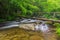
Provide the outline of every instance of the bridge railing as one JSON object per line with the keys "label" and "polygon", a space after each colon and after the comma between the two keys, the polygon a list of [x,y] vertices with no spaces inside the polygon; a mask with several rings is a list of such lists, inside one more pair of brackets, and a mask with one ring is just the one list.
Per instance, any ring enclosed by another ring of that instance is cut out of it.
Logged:
{"label": "bridge railing", "polygon": [[60,19],[60,12],[37,12],[33,14],[34,17],[45,18],[56,18]]}
{"label": "bridge railing", "polygon": [[34,17],[41,18],[48,18],[49,20],[49,18],[53,19],[54,18],[60,20],[60,12],[33,12],[35,13],[31,13],[33,15],[30,15],[30,13],[28,14],[26,15],[28,16],[21,15],[17,16],[17,19],[21,18],[19,17],[24,17],[28,18],[32,17],[30,18]]}

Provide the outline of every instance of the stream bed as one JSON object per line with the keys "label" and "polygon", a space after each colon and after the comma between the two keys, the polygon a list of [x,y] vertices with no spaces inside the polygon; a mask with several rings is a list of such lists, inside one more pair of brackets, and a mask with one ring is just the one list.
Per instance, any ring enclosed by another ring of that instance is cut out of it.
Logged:
{"label": "stream bed", "polygon": [[[56,30],[54,30],[55,28],[51,27],[48,26],[48,24],[45,24],[45,21],[41,21],[41,20],[31,20],[31,19],[28,19],[28,20],[26,19],[19,22],[15,22],[14,20],[13,22],[9,22],[9,23],[7,23],[8,25],[4,26],[4,27],[0,27],[0,40],[57,40],[57,35],[56,32],[55,32]],[[35,24],[34,22],[38,22],[38,23]],[[33,23],[29,23],[29,22],[33,22]],[[42,23],[39,22],[39,21],[41,21]],[[22,22],[20,23],[20,22]],[[27,23],[25,24],[25,23]],[[22,23],[22,24],[21,23]],[[28,23],[29,23],[29,24]],[[28,29],[28,30],[27,30]]]}
{"label": "stream bed", "polygon": [[0,40],[57,40],[56,35],[55,33],[43,33],[39,31],[35,31],[22,29],[18,28],[15,27],[15,28],[6,29],[2,30],[0,30]]}

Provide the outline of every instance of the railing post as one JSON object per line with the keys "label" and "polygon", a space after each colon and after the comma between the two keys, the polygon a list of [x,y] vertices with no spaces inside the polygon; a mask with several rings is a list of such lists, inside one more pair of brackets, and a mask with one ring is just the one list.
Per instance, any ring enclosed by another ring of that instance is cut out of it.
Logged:
{"label": "railing post", "polygon": [[53,18],[55,18],[55,13],[56,15],[55,11],[53,14]]}

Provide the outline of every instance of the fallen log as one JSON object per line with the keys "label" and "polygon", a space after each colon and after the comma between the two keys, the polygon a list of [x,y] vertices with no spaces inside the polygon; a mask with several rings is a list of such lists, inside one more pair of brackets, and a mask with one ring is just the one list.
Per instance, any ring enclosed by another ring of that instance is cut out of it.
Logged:
{"label": "fallen log", "polygon": [[38,20],[47,21],[55,22],[60,23],[60,20],[55,20],[51,19],[43,18],[32,17],[20,16],[23,18],[28,18],[29,20],[29,18]]}
{"label": "fallen log", "polygon": [[44,21],[48,21],[60,23],[60,20],[56,20],[44,18],[35,18],[35,19]]}

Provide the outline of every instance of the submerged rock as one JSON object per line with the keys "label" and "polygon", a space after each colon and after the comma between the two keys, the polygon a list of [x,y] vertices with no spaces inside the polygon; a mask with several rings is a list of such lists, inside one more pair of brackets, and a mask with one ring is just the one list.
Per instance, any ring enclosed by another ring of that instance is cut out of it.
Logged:
{"label": "submerged rock", "polygon": [[21,28],[29,30],[35,30],[34,27],[35,29],[35,24],[34,23],[31,23],[27,24],[20,24],[19,28]]}

